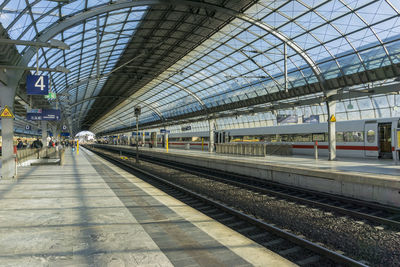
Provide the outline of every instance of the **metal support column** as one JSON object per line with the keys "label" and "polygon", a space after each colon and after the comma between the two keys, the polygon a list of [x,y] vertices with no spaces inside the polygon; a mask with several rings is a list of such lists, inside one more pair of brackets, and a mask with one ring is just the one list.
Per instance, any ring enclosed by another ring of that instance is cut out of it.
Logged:
{"label": "metal support column", "polygon": [[139,164],[139,117],[141,113],[141,108],[140,106],[136,106],[134,109],[134,113],[136,118],[136,163]]}
{"label": "metal support column", "polygon": [[216,122],[215,119],[209,119],[209,152],[214,152],[214,147],[215,143],[214,136],[216,126]]}
{"label": "metal support column", "polygon": [[97,67],[96,65],[97,79],[101,78],[100,77],[100,27],[99,16],[97,16],[96,21],[96,31],[97,35],[96,42],[96,61]]}
{"label": "metal support column", "polygon": [[42,137],[43,149],[44,147],[46,152],[45,155],[47,158],[48,156],[48,151],[47,147],[48,149],[47,134],[47,121],[41,121]]}
{"label": "metal support column", "polygon": [[47,147],[48,146],[47,139],[47,121],[41,121],[42,138],[42,142],[44,147]]}
{"label": "metal support column", "polygon": [[336,101],[330,100],[329,99],[326,103],[327,107],[328,119],[328,136],[329,160],[335,160],[336,158],[336,122],[332,121],[332,116],[335,116],[336,105]]}
{"label": "metal support column", "polygon": [[287,45],[288,44],[284,43],[284,84],[285,92],[288,92],[288,81],[287,64]]}
{"label": "metal support column", "polygon": [[139,126],[138,128],[139,124],[139,119],[137,115],[136,117],[136,163],[139,163]]}
{"label": "metal support column", "polygon": [[[2,148],[1,167],[1,178],[5,179],[9,179],[15,177],[16,169],[15,163],[14,148],[13,140],[14,136],[14,119],[8,118],[2,118],[1,121]],[[0,83],[0,99],[1,108],[2,110],[6,104],[12,111],[14,102],[14,90]]]}
{"label": "metal support column", "polygon": [[167,153],[169,149],[169,146],[168,141],[169,143],[168,138],[169,140],[168,136],[168,132],[165,132],[164,136],[165,142],[165,146]]}
{"label": "metal support column", "polygon": [[[14,130],[14,120],[11,118],[2,118],[1,123],[2,141],[1,174],[1,179],[9,179],[15,177],[16,171],[16,166],[14,152],[13,136]],[[2,110],[6,104],[13,111],[13,107],[15,95],[15,89],[7,86],[0,82],[0,103]]]}

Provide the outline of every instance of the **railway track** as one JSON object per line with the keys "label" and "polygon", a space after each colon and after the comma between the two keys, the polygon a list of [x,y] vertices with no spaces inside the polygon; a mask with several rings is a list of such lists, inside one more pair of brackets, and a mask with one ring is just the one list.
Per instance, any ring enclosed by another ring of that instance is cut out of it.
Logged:
{"label": "railway track", "polygon": [[[379,225],[394,227],[396,229],[400,229],[400,209],[388,206],[340,196],[296,187],[247,176],[235,174],[188,164],[182,164],[178,162],[157,158],[141,154],[141,159],[150,162],[182,171],[240,187],[257,192],[289,200],[334,212],[362,220],[366,220]],[[135,152],[123,150],[123,154],[134,156]],[[117,149],[113,151],[122,151]]]}
{"label": "railway track", "polygon": [[137,167],[131,162],[126,160],[122,160],[116,155],[112,155],[97,150],[89,149],[96,154],[130,172],[139,173],[146,176],[148,180],[162,190],[220,222],[248,237],[258,243],[277,253],[301,266],[366,266],[366,265],[348,257],[339,252],[328,249],[319,244],[307,240],[302,236],[296,235],[245,213],[208,197],[183,187],[159,176]]}

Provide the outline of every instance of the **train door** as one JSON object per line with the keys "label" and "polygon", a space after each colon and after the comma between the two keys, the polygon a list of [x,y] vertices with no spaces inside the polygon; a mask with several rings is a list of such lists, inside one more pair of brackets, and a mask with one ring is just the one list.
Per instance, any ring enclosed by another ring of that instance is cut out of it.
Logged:
{"label": "train door", "polygon": [[392,127],[391,123],[380,123],[382,124],[378,124],[378,131],[379,153],[379,157],[382,158],[392,158],[392,140],[391,131]]}
{"label": "train door", "polygon": [[377,123],[376,121],[370,122],[366,121],[365,124],[365,136],[364,140],[365,154],[366,157],[377,157],[379,156],[378,152],[378,148],[377,135],[378,135],[377,130]]}
{"label": "train door", "polygon": [[216,132],[216,136],[215,141],[217,143],[226,143],[227,141],[227,133],[222,131],[220,132]]}

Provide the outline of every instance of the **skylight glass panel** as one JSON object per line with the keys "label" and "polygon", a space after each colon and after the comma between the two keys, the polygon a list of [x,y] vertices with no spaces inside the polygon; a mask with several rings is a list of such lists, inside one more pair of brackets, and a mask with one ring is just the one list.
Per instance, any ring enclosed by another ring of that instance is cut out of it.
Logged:
{"label": "skylight glass panel", "polygon": [[110,2],[110,0],[87,0],[87,4],[88,8],[91,8],[92,7],[106,4]]}
{"label": "skylight glass panel", "polygon": [[371,4],[357,11],[358,14],[365,20],[368,25],[374,24],[386,19],[389,17],[395,16],[399,15],[386,3],[388,2],[382,1],[378,1],[376,2]]}
{"label": "skylight glass panel", "polygon": [[61,9],[62,13],[62,16],[67,16],[81,11],[84,10],[86,1],[77,0],[77,1],[70,2],[69,4],[65,5],[63,5]]}

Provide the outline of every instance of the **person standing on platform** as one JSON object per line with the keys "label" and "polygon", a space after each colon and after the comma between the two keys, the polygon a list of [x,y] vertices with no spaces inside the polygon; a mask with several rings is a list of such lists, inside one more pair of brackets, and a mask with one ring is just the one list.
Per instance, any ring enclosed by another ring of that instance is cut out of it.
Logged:
{"label": "person standing on platform", "polygon": [[21,139],[18,139],[17,148],[18,150],[23,148],[24,147],[23,143]]}

